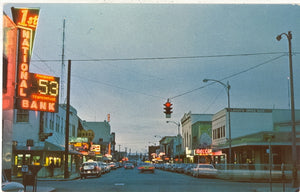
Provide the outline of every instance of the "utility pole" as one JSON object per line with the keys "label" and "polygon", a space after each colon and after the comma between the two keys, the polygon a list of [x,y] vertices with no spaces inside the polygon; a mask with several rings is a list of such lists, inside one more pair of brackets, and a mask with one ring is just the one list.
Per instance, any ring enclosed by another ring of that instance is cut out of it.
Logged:
{"label": "utility pole", "polygon": [[69,121],[70,103],[70,86],[71,66],[71,60],[68,60],[68,70],[67,87],[67,97],[66,114],[65,132],[65,154],[64,171],[64,177],[65,179],[69,178],[68,163],[69,145]]}

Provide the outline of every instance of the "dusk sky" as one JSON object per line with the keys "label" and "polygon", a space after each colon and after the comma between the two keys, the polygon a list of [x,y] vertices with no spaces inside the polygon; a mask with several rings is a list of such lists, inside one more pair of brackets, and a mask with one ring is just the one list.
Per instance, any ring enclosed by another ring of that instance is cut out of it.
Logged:
{"label": "dusk sky", "polygon": [[[231,108],[253,108],[290,109],[288,40],[284,35],[280,42],[275,39],[277,35],[291,31],[293,36],[292,43],[294,76],[295,104],[296,109],[300,109],[300,4],[263,4],[259,5],[247,4],[122,4],[103,3],[91,4],[86,3],[74,4],[68,3],[24,4],[3,4],[3,11],[11,17],[11,7],[40,7],[40,14],[30,66],[30,72],[56,76],[61,76],[61,64],[63,40],[63,22],[65,18],[65,64],[67,69],[68,59],[72,60],[71,93],[71,104],[77,111],[80,118],[87,121],[104,121],[111,114],[111,131],[116,133],[116,142],[123,151],[125,147],[132,152],[145,152],[148,145],[154,143],[158,144],[159,138],[153,136],[177,136],[177,126],[171,123],[167,125],[166,120],[179,122],[185,113],[191,112],[197,114],[214,114],[228,106],[226,90],[221,84],[202,83],[205,78],[219,80],[226,84],[228,80],[230,85]],[[173,105],[172,119],[166,119],[163,110],[163,105],[169,97]]]}

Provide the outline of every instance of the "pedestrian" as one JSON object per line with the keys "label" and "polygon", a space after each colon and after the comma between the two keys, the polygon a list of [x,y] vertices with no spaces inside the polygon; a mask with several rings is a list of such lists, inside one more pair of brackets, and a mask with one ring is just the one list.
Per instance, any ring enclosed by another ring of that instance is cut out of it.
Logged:
{"label": "pedestrian", "polygon": [[52,158],[50,165],[49,164],[50,172],[50,177],[53,177],[54,175],[54,168],[55,164],[54,166],[54,161]]}
{"label": "pedestrian", "polygon": [[254,166],[252,161],[250,159],[248,163],[249,169],[250,170],[255,170],[255,166]]}

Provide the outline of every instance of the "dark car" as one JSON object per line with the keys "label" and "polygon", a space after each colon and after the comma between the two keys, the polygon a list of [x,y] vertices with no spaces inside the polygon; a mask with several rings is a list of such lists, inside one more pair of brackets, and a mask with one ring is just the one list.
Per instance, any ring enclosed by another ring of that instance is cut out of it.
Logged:
{"label": "dark car", "polygon": [[126,163],[124,166],[125,169],[133,169],[134,167],[135,166],[131,163]]}
{"label": "dark car", "polygon": [[100,177],[102,173],[101,170],[101,166],[97,163],[99,162],[93,161],[88,161],[84,163],[83,163],[81,167],[80,168],[80,177],[82,178],[86,178],[88,176],[93,176]]}

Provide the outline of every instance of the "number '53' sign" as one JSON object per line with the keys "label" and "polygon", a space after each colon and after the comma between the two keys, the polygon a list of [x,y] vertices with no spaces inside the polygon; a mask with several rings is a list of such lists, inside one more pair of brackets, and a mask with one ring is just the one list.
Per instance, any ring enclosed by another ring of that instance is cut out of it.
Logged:
{"label": "number '53' sign", "polygon": [[30,74],[29,82],[30,86],[30,95],[35,94],[47,96],[58,97],[59,95],[59,77],[48,76],[39,74],[31,73]]}

